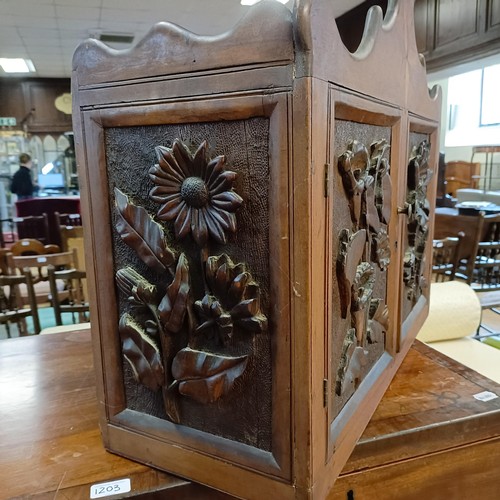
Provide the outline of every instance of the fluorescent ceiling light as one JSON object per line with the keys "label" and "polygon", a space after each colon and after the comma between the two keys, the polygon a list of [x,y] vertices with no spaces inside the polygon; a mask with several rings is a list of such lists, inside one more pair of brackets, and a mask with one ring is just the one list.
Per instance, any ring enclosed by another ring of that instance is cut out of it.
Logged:
{"label": "fluorescent ceiling light", "polygon": [[[245,5],[248,6],[253,5],[261,1],[262,0],[241,0],[241,5]],[[283,4],[289,3],[287,2],[290,0],[276,0],[278,1]]]}
{"label": "fluorescent ceiling light", "polygon": [[35,72],[35,69],[31,60],[27,59],[17,58],[0,58],[0,65],[5,73],[26,73]]}

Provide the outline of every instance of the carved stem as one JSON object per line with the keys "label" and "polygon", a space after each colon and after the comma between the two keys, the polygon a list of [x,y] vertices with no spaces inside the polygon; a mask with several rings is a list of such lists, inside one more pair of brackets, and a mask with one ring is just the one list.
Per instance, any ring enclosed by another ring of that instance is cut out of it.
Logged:
{"label": "carved stem", "polygon": [[210,295],[211,293],[206,280],[206,263],[208,259],[209,253],[208,246],[205,246],[200,249],[200,259],[201,271],[203,279],[204,289],[206,295]]}

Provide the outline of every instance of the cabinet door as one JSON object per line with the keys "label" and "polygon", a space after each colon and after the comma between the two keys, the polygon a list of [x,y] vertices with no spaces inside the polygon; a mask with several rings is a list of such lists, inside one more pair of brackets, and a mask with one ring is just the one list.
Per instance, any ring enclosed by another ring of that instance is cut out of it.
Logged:
{"label": "cabinet door", "polygon": [[404,187],[404,197],[400,211],[403,216],[403,235],[402,240],[403,254],[403,271],[400,285],[401,293],[401,312],[400,321],[402,325],[400,340],[400,345],[408,336],[413,337],[421,327],[423,314],[428,309],[430,269],[432,262],[431,222],[430,215],[434,207],[435,191],[437,180],[437,170],[433,167],[431,159],[435,157],[437,135],[436,130],[414,120],[409,123],[406,175],[406,181]]}
{"label": "cabinet door", "polygon": [[328,219],[329,236],[327,244],[329,248],[327,298],[330,305],[326,330],[329,353],[326,371],[329,382],[329,456],[341,446],[345,432],[362,432],[362,421],[369,418],[367,408],[376,406],[378,402],[376,394],[396,352],[398,329],[397,317],[399,305],[397,284],[400,266],[400,254],[396,244],[399,232],[395,193],[398,185],[401,130],[402,123],[400,110],[335,90],[332,94],[334,121],[332,134],[331,171],[332,178]]}

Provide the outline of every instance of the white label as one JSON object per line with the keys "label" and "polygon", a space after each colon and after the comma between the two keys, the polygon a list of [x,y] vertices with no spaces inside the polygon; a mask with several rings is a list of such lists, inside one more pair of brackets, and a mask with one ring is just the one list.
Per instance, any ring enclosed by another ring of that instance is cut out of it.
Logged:
{"label": "white label", "polygon": [[38,257],[37,260],[38,263],[42,263],[47,262],[47,258],[45,257]]}
{"label": "white label", "polygon": [[473,395],[474,398],[481,401],[485,402],[498,398],[498,397],[495,393],[488,391],[483,391],[483,392]]}
{"label": "white label", "polygon": [[93,499],[105,497],[122,493],[126,493],[131,491],[131,483],[129,478],[123,479],[109,482],[96,484],[91,486],[90,491],[90,498]]}

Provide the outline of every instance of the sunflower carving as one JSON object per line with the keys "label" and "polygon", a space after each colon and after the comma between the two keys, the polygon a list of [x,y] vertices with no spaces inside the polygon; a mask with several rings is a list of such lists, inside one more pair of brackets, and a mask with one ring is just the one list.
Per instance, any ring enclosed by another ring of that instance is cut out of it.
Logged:
{"label": "sunflower carving", "polygon": [[224,344],[232,337],[234,325],[251,333],[261,333],[267,329],[267,319],[260,310],[259,287],[242,263],[234,264],[228,255],[224,255],[209,257],[206,266],[206,277],[211,294],[204,295],[203,299],[195,302],[196,311],[201,323],[197,329],[198,332],[207,331],[216,336],[219,343]]}
{"label": "sunflower carving", "polygon": [[[153,273],[152,283],[130,265],[117,270],[116,285],[124,304],[119,325],[123,357],[129,365],[136,381],[154,391],[161,391],[166,415],[172,422],[183,423],[181,398],[186,397],[203,404],[211,404],[228,394],[244,374],[253,354],[251,336],[267,331],[268,321],[260,306],[260,288],[245,263],[234,263],[227,254],[211,255],[211,243],[221,245],[227,243],[227,235],[236,231],[236,211],[244,201],[233,189],[236,173],[225,169],[225,156],[207,159],[207,142],[202,142],[193,155],[180,140],[175,139],[172,148],[157,146],[155,150],[158,163],[149,169],[148,174],[154,185],[149,193],[149,198],[160,205],[155,218],[143,207],[137,205],[116,186],[114,191],[117,220],[115,227],[123,242],[135,251],[136,255]],[[175,235],[181,249],[172,249],[163,225],[167,222],[173,223]],[[227,355],[228,347],[237,347],[235,351],[248,353],[236,357]],[[197,251],[184,243],[190,233],[197,246]]]}
{"label": "sunflower carving", "polygon": [[155,149],[158,161],[149,171],[149,175],[155,185],[150,192],[150,198],[161,205],[157,213],[158,219],[165,221],[174,221],[175,237],[183,240],[190,232],[199,247],[206,247],[209,237],[219,244],[226,244],[226,232],[236,232],[236,218],[234,213],[241,205],[243,200],[233,189],[236,173],[225,169],[225,158],[222,154],[208,161],[206,152],[207,144],[205,140],[192,156],[180,140],[175,139],[172,149],[158,145]]}

